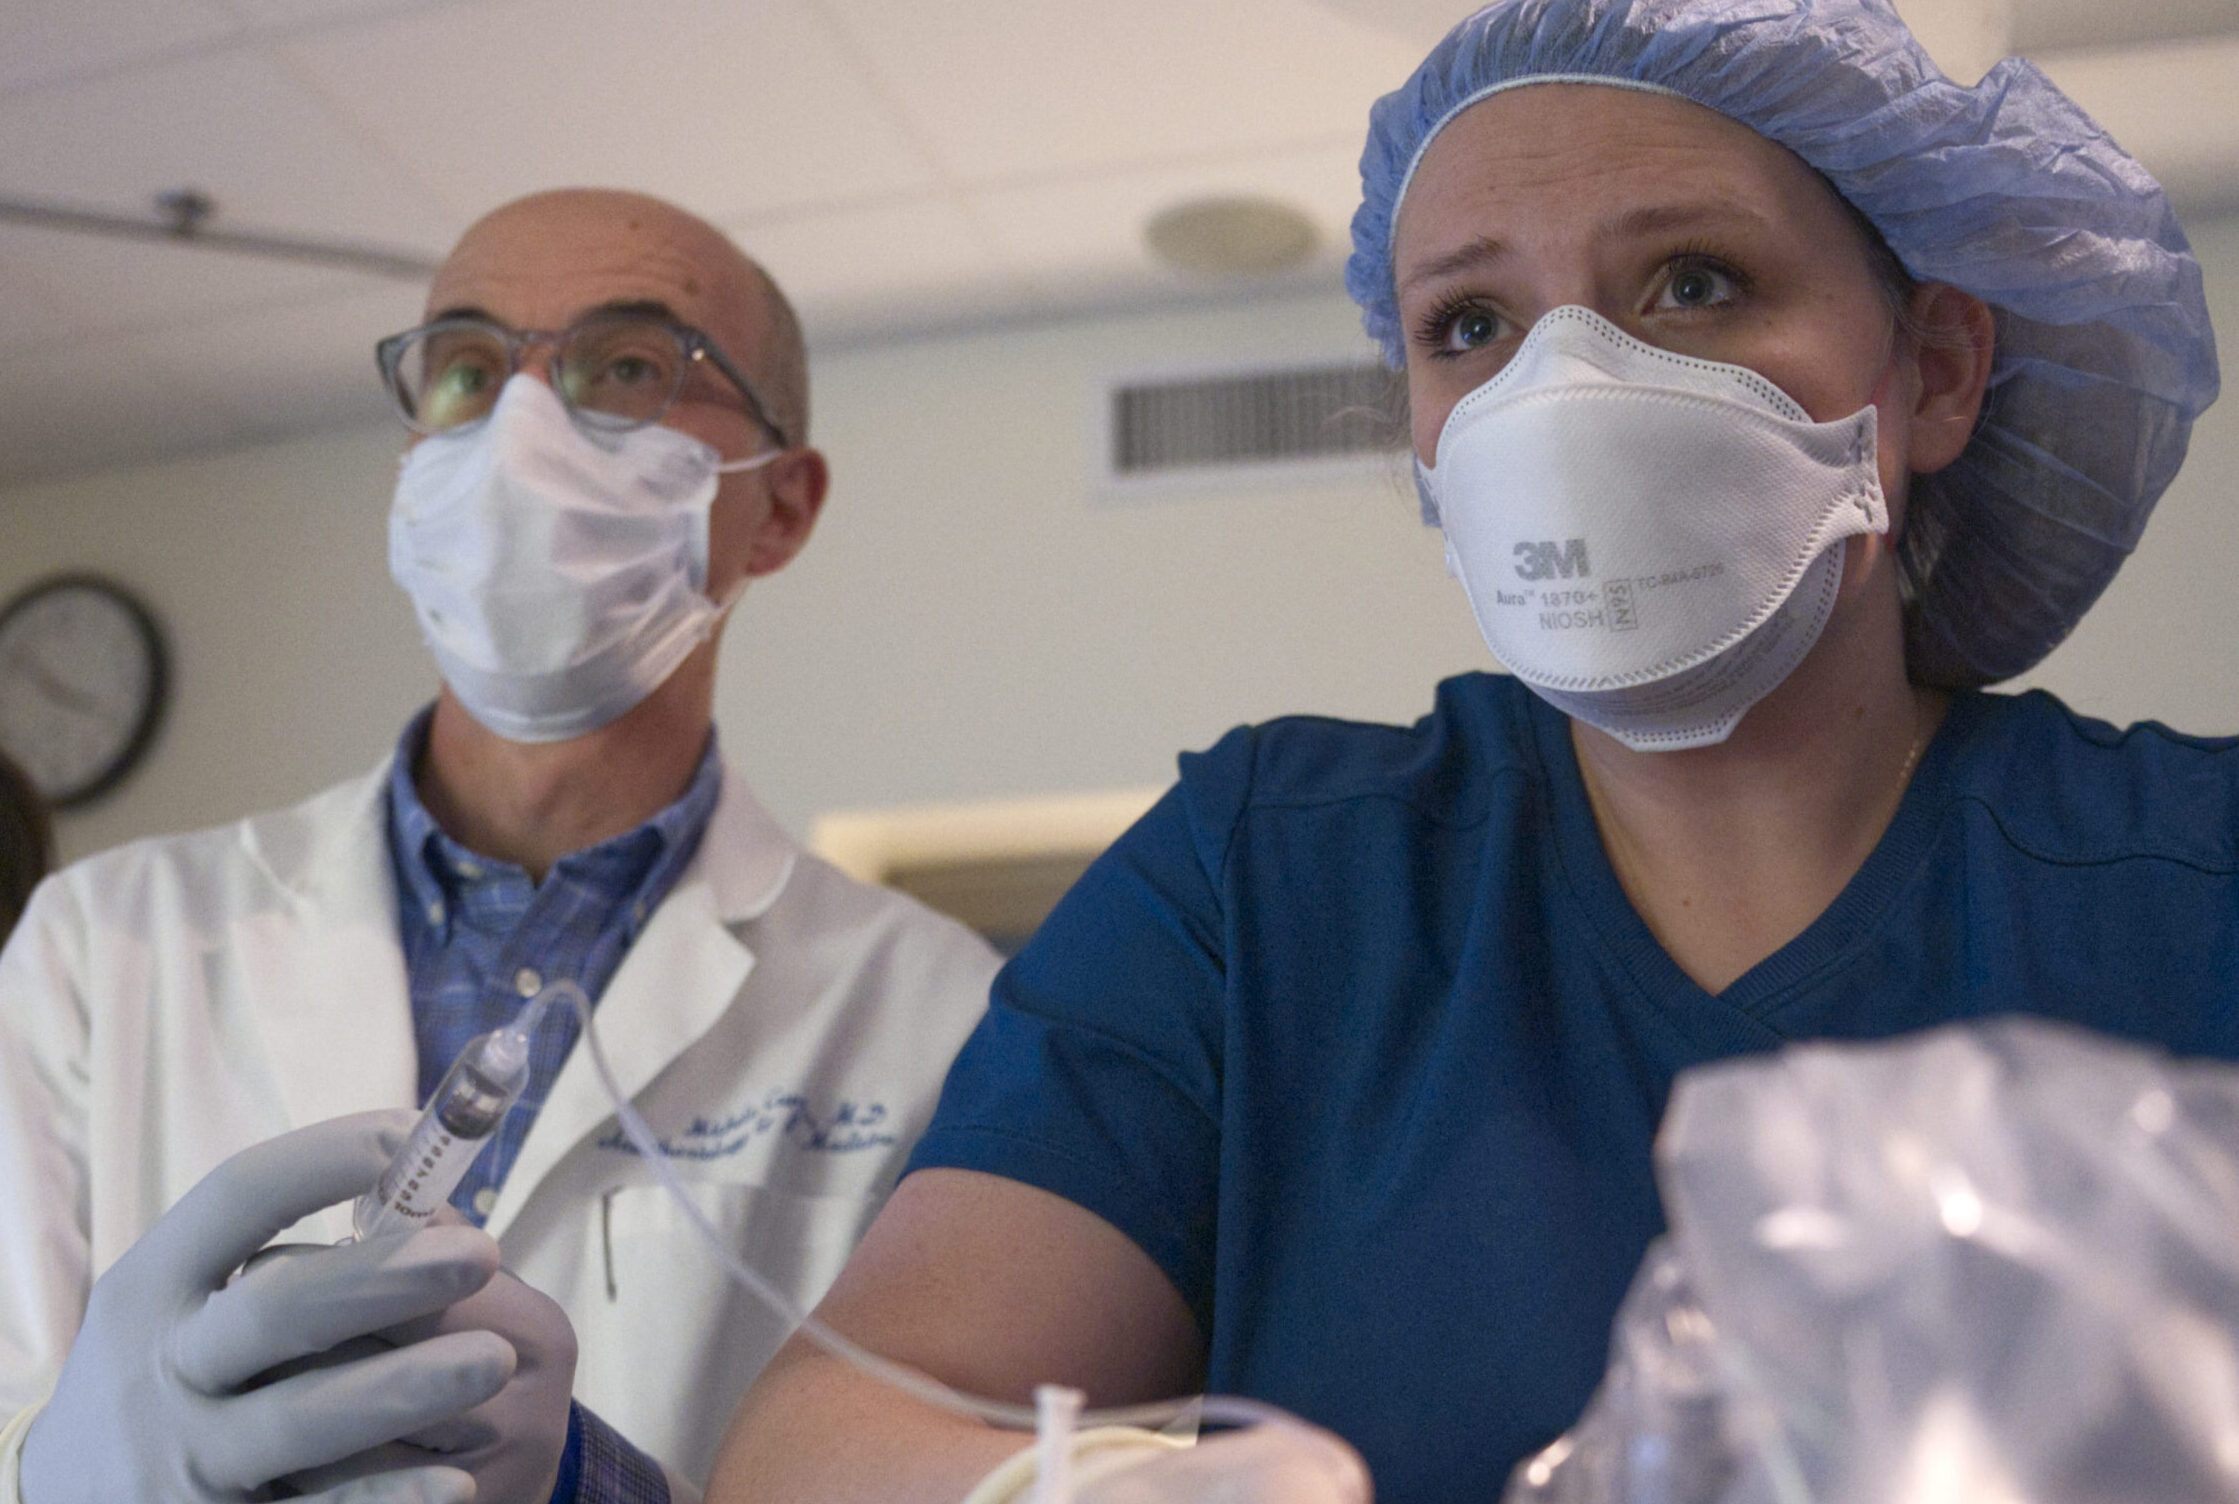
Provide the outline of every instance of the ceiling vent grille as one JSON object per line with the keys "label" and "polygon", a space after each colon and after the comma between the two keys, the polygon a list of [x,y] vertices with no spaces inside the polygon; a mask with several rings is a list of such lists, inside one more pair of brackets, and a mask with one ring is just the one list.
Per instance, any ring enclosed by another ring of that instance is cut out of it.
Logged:
{"label": "ceiling vent grille", "polygon": [[1355,361],[1286,368],[1125,378],[1108,385],[1104,412],[1106,484],[1117,491],[1156,490],[1250,478],[1283,478],[1338,462],[1381,459],[1400,448],[1402,437],[1391,413],[1394,376],[1377,363]]}

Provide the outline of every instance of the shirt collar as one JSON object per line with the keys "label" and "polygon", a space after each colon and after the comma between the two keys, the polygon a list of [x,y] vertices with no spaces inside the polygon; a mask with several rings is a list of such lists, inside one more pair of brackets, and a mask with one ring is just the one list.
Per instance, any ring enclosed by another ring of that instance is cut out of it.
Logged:
{"label": "shirt collar", "polygon": [[447,932],[451,907],[446,889],[438,873],[438,846],[445,838],[416,793],[413,772],[426,741],[433,705],[422,710],[406,725],[391,763],[387,792],[389,845],[406,905],[426,916],[439,932]]}
{"label": "shirt collar", "polygon": [[627,922],[632,940],[660,901],[666,896],[695,855],[708,826],[722,786],[723,767],[712,725],[708,740],[690,783],[679,798],[632,832],[584,852],[563,859],[562,865],[596,859],[622,842],[639,840],[649,831],[659,842],[636,884]]}
{"label": "shirt collar", "polygon": [[[626,921],[632,938],[696,853],[721,791],[723,769],[713,728],[690,783],[679,798],[630,831],[560,859],[546,879],[562,875],[605,891],[617,906],[629,903]],[[413,773],[425,748],[433,705],[421,710],[404,729],[391,764],[387,790],[389,843],[404,897],[442,933],[448,933],[462,886],[525,876],[520,868],[470,851],[441,829],[418,795]]]}

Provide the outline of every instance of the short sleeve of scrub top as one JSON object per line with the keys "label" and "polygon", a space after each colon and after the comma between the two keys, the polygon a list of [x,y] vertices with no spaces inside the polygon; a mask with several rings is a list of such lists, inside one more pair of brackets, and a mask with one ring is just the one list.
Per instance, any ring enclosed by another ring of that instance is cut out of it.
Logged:
{"label": "short sleeve of scrub top", "polygon": [[1804,933],[1715,997],[1681,973],[1632,909],[1603,854],[1562,717],[1507,678],[1475,674],[1442,684],[1435,712],[1410,729],[1300,718],[1237,731],[1181,764],[1181,782],[1087,873],[1002,974],[911,1163],[991,1172],[1063,1195],[1128,1234],[1173,1281],[1207,1336],[1209,1390],[1262,1397],[1339,1431],[1365,1452],[1382,1498],[1483,1504],[1518,1461],[1570,1424],[1599,1380],[1616,1303],[1660,1221],[1649,1149],[1674,1074],[1690,1065],[1808,1037],[1880,1037],[1953,1019],[2029,1011],[2207,1056],[2239,1057],[2239,746],[2077,718],[2048,696],[1959,695],[1889,829],[1854,881]]}

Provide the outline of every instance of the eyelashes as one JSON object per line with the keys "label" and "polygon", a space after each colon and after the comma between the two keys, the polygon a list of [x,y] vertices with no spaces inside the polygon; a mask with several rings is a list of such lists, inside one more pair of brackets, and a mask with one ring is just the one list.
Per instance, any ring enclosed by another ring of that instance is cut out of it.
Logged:
{"label": "eyelashes", "polygon": [[1708,244],[1695,243],[1682,248],[1665,260],[1658,298],[1668,293],[1680,277],[1689,273],[1703,273],[1725,280],[1733,293],[1729,301],[1737,300],[1754,289],[1753,279],[1730,258]]}
{"label": "eyelashes", "polygon": [[1446,294],[1417,320],[1414,332],[1415,341],[1421,347],[1439,356],[1449,358],[1468,352],[1450,349],[1450,341],[1454,330],[1466,316],[1478,315],[1497,323],[1506,323],[1479,295],[1457,291]]}
{"label": "eyelashes", "polygon": [[[1733,306],[1754,290],[1754,280],[1732,258],[1710,242],[1689,242],[1668,254],[1658,267],[1639,312],[1675,315],[1708,314]],[[1464,357],[1517,330],[1515,325],[1482,293],[1462,288],[1445,293],[1415,319],[1409,332],[1415,346],[1434,358],[1449,359]],[[1723,283],[1723,295],[1714,302],[1665,305],[1676,281],[1689,273],[1709,275]],[[1459,348],[1452,344],[1458,327],[1469,317],[1482,317],[1496,327],[1479,343]]]}

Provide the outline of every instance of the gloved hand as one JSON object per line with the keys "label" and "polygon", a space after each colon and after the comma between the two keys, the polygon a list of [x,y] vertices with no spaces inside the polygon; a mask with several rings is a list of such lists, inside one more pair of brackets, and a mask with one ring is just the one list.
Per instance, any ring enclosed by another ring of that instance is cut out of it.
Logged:
{"label": "gloved hand", "polygon": [[[481,1290],[441,1312],[391,1328],[283,1368],[272,1379],[445,1334],[481,1330],[501,1335],[517,1354],[517,1364],[502,1391],[474,1409],[337,1462],[290,1475],[282,1483],[296,1495],[316,1495],[351,1480],[438,1463],[473,1475],[475,1504],[545,1504],[556,1481],[568,1429],[577,1344],[571,1323],[557,1303],[502,1269]],[[266,1251],[243,1279],[261,1278],[266,1262],[323,1252],[291,1245]],[[465,1225],[448,1206],[437,1213],[436,1225]]]}
{"label": "gloved hand", "polygon": [[1357,1452],[1337,1435],[1299,1421],[1264,1423],[1210,1437],[1191,1447],[1149,1454],[1147,1460],[1083,1478],[1075,1496],[1077,1504],[1370,1504],[1373,1494],[1368,1468]]}
{"label": "gloved hand", "polygon": [[[25,1436],[18,1484],[24,1504],[243,1504],[273,1479],[323,1465],[464,1415],[502,1391],[516,1364],[507,1340],[487,1330],[459,1330],[244,1390],[244,1383],[284,1362],[454,1307],[487,1284],[498,1268],[495,1244],[477,1229],[449,1226],[309,1252],[227,1286],[228,1278],[250,1255],[298,1218],[369,1189],[414,1119],[400,1111],[355,1115],[285,1134],[235,1155],[198,1183],[96,1282],[57,1388]],[[463,1504],[474,1496],[471,1475],[450,1466],[420,1466],[350,1486],[350,1504]]]}

